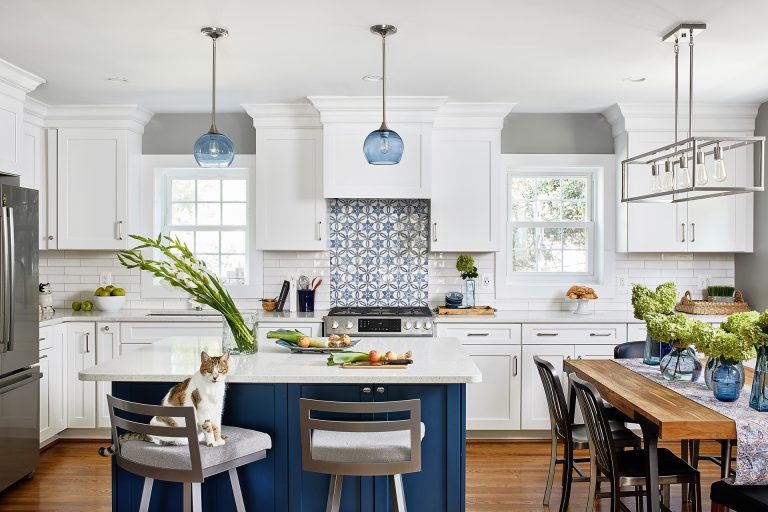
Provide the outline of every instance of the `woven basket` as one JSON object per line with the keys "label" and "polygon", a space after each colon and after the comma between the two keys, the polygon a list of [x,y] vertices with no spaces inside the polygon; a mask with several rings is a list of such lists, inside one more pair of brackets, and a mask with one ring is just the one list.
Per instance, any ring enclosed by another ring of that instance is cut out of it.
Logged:
{"label": "woven basket", "polygon": [[746,312],[751,311],[750,306],[745,301],[740,291],[735,292],[733,302],[719,302],[703,300],[692,300],[690,291],[686,291],[679,304],[674,307],[676,311],[690,314],[707,315],[728,315],[739,312]]}

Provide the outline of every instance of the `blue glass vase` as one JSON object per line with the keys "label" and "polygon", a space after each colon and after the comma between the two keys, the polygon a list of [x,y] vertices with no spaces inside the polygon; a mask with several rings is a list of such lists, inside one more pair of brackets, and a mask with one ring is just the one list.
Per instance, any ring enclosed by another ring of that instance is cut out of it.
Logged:
{"label": "blue glass vase", "polygon": [[661,359],[660,364],[660,368],[662,375],[666,380],[696,382],[701,375],[702,366],[693,349],[689,347],[673,347],[670,352]]}
{"label": "blue glass vase", "polygon": [[376,165],[391,165],[398,164],[401,160],[404,149],[404,145],[400,136],[394,131],[389,129],[383,124],[381,128],[370,133],[365,139],[363,150],[369,164]]}
{"label": "blue glass vase", "polygon": [[743,376],[738,370],[735,364],[727,361],[717,365],[712,374],[712,382],[714,395],[717,400],[728,402],[736,401],[739,397],[743,382]]}
{"label": "blue glass vase", "polygon": [[754,371],[753,383],[750,398],[750,407],[758,411],[763,412],[768,411],[768,354],[765,346],[760,346],[758,350],[756,363]]}
{"label": "blue glass vase", "polygon": [[234,144],[226,135],[213,131],[209,131],[201,136],[196,142],[194,146],[194,157],[199,166],[204,167],[222,168],[229,167],[233,161],[235,154]]}
{"label": "blue glass vase", "polygon": [[643,358],[643,362],[647,365],[659,365],[660,361],[660,342],[653,340],[650,334],[647,334],[644,347]]}
{"label": "blue glass vase", "polygon": [[[704,377],[705,383],[708,389],[712,390],[713,386],[712,377],[715,370],[721,363],[717,358],[708,357],[707,361],[704,366]],[[741,362],[734,365],[741,376],[741,383],[742,389],[746,382],[745,376],[745,372],[743,364]]]}

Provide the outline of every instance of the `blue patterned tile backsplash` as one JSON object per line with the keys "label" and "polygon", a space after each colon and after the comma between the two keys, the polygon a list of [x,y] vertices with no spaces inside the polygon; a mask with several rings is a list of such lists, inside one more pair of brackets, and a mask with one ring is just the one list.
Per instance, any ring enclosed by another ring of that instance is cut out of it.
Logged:
{"label": "blue patterned tile backsplash", "polygon": [[428,302],[428,244],[429,204],[427,200],[368,200],[336,199],[329,202],[330,222],[330,298],[332,306],[426,306]]}

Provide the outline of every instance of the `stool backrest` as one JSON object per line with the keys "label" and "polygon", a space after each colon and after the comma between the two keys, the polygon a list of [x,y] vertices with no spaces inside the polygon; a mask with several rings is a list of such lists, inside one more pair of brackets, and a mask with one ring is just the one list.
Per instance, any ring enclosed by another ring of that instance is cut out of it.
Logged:
{"label": "stool backrest", "polygon": [[[420,400],[416,399],[398,401],[376,402],[347,402],[325,401],[301,398],[300,403],[300,418],[302,461],[305,470],[330,474],[366,476],[402,474],[421,471],[421,423]],[[311,437],[314,430],[320,430],[345,433],[361,432],[380,433],[399,431],[410,431],[410,459],[405,461],[391,462],[337,462],[314,459],[312,455],[312,444]],[[321,419],[311,416],[314,411],[334,415],[366,415],[410,412],[410,417],[406,420],[337,420]]]}
{"label": "stool backrest", "polygon": [[[203,477],[197,428],[194,407],[163,406],[142,404],[123,400],[107,394],[108,405],[111,423],[111,430],[116,462],[121,468],[141,476],[162,480],[180,482],[203,482]],[[120,438],[121,433],[117,430],[150,436],[178,438],[186,438],[190,464],[189,468],[167,468],[152,466],[122,456]],[[117,411],[130,414],[153,417],[182,418],[185,426],[167,426],[153,425],[127,419],[125,414],[118,415]]]}
{"label": "stool backrest", "polygon": [[534,356],[534,361],[540,376],[545,393],[550,415],[551,427],[553,433],[570,442],[571,438],[571,428],[569,411],[565,398],[560,378],[553,365],[544,359],[538,356]]}
{"label": "stool backrest", "polygon": [[600,394],[591,384],[579,378],[575,374],[571,374],[570,378],[576,392],[576,396],[582,412],[589,440],[590,456],[600,471],[607,476],[612,476],[618,465],[615,457],[616,450],[610,426],[605,413],[605,406]]}
{"label": "stool backrest", "polygon": [[614,359],[621,359],[642,358],[644,355],[645,341],[631,341],[614,346]]}

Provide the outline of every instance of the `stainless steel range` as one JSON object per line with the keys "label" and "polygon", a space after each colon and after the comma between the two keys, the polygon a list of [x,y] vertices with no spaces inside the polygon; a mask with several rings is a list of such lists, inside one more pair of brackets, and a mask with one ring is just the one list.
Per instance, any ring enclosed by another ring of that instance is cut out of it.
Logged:
{"label": "stainless steel range", "polygon": [[333,334],[348,334],[352,336],[386,336],[429,337],[433,336],[433,315],[429,307],[333,307],[324,319],[325,335],[329,336]]}

